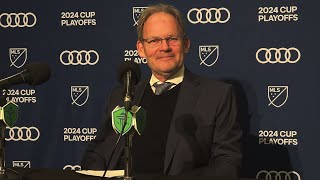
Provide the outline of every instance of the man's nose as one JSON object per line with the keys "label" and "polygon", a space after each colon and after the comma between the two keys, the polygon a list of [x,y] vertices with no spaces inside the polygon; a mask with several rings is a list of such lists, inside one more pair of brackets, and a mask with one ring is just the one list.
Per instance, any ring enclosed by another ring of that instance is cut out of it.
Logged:
{"label": "man's nose", "polygon": [[166,50],[171,49],[170,45],[167,39],[162,39],[160,47],[162,50]]}

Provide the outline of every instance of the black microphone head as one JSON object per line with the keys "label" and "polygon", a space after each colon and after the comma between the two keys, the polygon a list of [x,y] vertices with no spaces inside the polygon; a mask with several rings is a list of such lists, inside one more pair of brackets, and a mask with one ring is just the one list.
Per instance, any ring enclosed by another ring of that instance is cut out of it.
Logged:
{"label": "black microphone head", "polygon": [[131,71],[131,76],[133,80],[134,84],[136,84],[140,81],[141,75],[141,73],[140,66],[136,63],[132,61],[125,61],[119,66],[118,75],[118,79],[120,83],[123,83],[123,78],[130,69]]}
{"label": "black microphone head", "polygon": [[25,65],[26,70],[25,75],[26,73],[25,80],[29,85],[37,85],[41,84],[45,82],[50,79],[51,73],[50,68],[48,64],[46,63],[37,62],[33,62]]}

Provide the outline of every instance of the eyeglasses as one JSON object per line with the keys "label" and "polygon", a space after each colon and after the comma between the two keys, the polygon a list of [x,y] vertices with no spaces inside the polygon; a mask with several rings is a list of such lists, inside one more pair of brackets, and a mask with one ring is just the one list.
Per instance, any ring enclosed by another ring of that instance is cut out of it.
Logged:
{"label": "eyeglasses", "polygon": [[152,48],[155,47],[159,47],[162,43],[163,39],[164,40],[171,46],[181,45],[179,44],[181,44],[181,40],[182,40],[187,36],[185,35],[180,35],[176,36],[172,36],[165,38],[153,38],[141,39],[141,41],[146,42],[147,45]]}

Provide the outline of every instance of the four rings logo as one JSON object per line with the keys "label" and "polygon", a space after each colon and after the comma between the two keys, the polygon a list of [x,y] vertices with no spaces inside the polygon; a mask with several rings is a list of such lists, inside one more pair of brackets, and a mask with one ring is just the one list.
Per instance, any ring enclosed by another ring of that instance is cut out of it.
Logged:
{"label": "four rings logo", "polygon": [[187,17],[190,23],[195,24],[199,23],[204,24],[209,23],[213,24],[218,23],[226,23],[230,18],[230,11],[227,9],[223,7],[221,8],[204,8],[196,9],[198,8],[193,8],[188,12]]}
{"label": "four rings logo", "polygon": [[5,138],[6,141],[36,141],[38,140],[40,136],[40,132],[38,128],[34,127],[11,127],[13,128],[6,127],[7,130],[8,128],[8,134],[9,138]]}
{"label": "four rings logo", "polygon": [[[199,57],[201,62],[200,63],[201,66],[203,64],[209,67],[216,63],[217,59],[218,61],[219,53],[219,46],[217,45],[208,45],[206,46],[199,46]],[[215,57],[211,58],[212,59],[214,60],[209,63],[207,63],[207,59],[211,56],[214,56],[212,55],[213,53]]]}
{"label": "four rings logo", "polygon": [[133,15],[134,25],[133,26],[139,25],[138,24],[138,18],[139,20],[141,13],[148,7],[133,7]]}
{"label": "four rings logo", "polygon": [[70,51],[66,50],[60,54],[60,62],[64,65],[96,65],[99,60],[99,55],[96,51],[92,50],[87,51],[85,50],[79,50],[81,51],[74,50]]}
{"label": "four rings logo", "polygon": [[0,14],[0,27],[6,28],[10,27],[12,28],[19,27],[17,28],[26,27],[33,27],[36,23],[37,19],[35,15],[33,13],[29,12],[27,13],[4,13]]}
{"label": "four rings logo", "polygon": [[281,47],[283,48],[260,48],[256,53],[256,59],[259,63],[264,64],[269,63],[273,64],[278,63],[282,64],[286,63],[290,63],[292,64],[298,62],[300,59],[301,55],[300,51],[296,48],[295,47],[285,48]]}
{"label": "four rings logo", "polygon": [[273,180],[301,180],[301,178],[299,174],[295,171],[285,172],[287,171],[269,171],[263,170],[259,172],[258,172],[256,176],[256,179]]}
{"label": "four rings logo", "polygon": [[81,170],[81,166],[79,165],[65,165],[63,169],[64,170],[73,170],[77,171]]}

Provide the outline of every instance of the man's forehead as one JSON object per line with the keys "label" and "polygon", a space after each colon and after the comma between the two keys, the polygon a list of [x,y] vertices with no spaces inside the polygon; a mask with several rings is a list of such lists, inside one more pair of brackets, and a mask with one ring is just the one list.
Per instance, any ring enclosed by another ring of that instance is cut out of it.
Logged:
{"label": "man's forehead", "polygon": [[165,37],[172,36],[180,34],[181,30],[181,29],[178,22],[176,18],[170,14],[164,12],[160,12],[152,15],[148,18],[144,24],[143,31],[143,36],[154,37]]}
{"label": "man's forehead", "polygon": [[156,23],[165,23],[170,22],[177,23],[177,19],[172,15],[168,13],[164,12],[159,12],[155,13],[148,17],[145,22],[144,25],[145,26],[151,23],[151,24]]}

